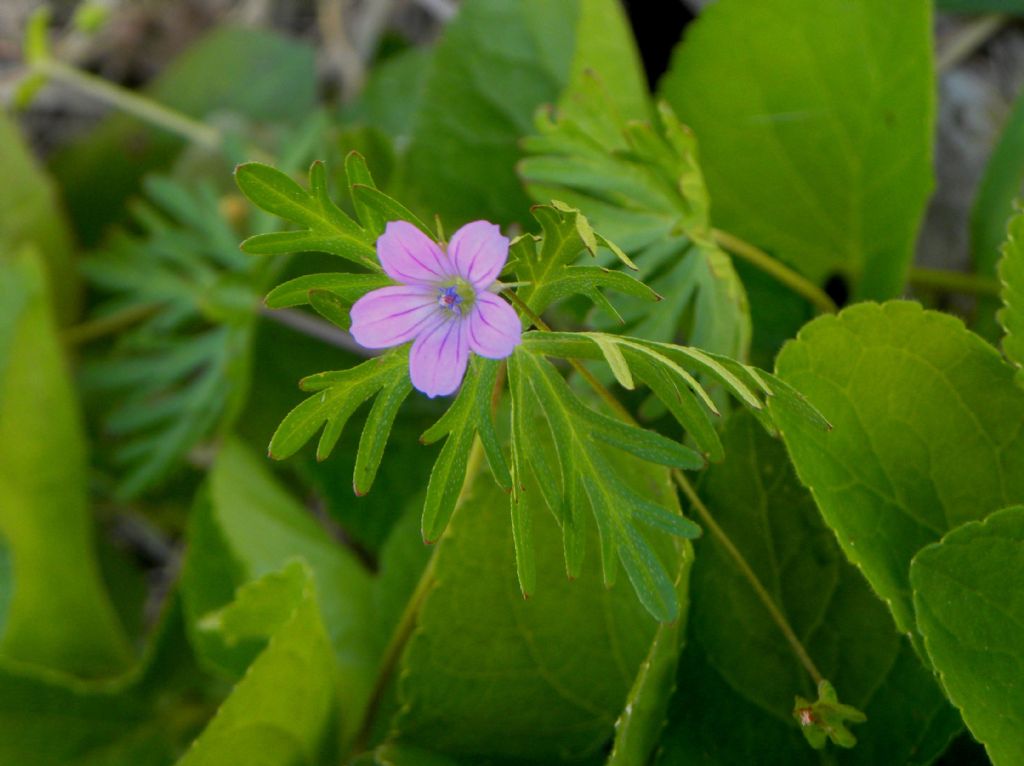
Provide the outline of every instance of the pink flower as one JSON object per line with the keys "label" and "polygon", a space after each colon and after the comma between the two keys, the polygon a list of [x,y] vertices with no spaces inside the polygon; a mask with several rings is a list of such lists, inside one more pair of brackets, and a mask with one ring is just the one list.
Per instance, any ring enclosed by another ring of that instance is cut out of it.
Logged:
{"label": "pink flower", "polygon": [[470,222],[454,233],[446,251],[416,227],[406,221],[391,221],[377,241],[377,252],[385,273],[400,284],[371,291],[358,300],[351,309],[351,334],[365,348],[386,348],[413,341],[409,359],[412,386],[431,397],[452,394],[462,382],[470,352],[495,360],[509,356],[521,340],[521,321],[512,306],[489,290],[499,275],[508,257],[509,240],[501,234],[498,226],[485,221]]}

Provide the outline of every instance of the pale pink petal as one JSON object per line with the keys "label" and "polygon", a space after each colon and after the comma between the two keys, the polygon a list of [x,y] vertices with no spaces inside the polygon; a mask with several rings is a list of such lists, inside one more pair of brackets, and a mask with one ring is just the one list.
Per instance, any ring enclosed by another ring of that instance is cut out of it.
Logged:
{"label": "pale pink petal", "polygon": [[497,279],[507,260],[509,248],[509,239],[501,234],[499,226],[481,220],[466,224],[454,233],[448,246],[448,255],[458,275],[479,289],[485,289]]}
{"label": "pale pink petal", "polygon": [[442,251],[440,246],[414,225],[405,221],[392,221],[387,223],[385,231],[377,240],[377,253],[382,266],[386,274],[397,281],[408,284],[435,285],[451,278],[454,272],[448,258]]}
{"label": "pale pink petal", "polygon": [[464,376],[467,366],[469,351],[467,339],[467,322],[455,316],[443,317],[418,336],[412,346],[409,359],[410,375],[413,386],[431,398],[452,394],[459,386]]}
{"label": "pale pink petal", "polygon": [[468,336],[469,348],[478,355],[493,359],[506,358],[521,341],[521,322],[515,310],[505,301],[493,293],[481,292],[477,297],[466,323],[469,327]]}
{"label": "pale pink petal", "polygon": [[357,300],[350,310],[351,324],[350,331],[357,343],[366,348],[384,348],[402,344],[411,340],[425,328],[430,326],[432,317],[440,314],[441,310],[437,303],[437,288],[415,285],[400,285],[375,289]]}

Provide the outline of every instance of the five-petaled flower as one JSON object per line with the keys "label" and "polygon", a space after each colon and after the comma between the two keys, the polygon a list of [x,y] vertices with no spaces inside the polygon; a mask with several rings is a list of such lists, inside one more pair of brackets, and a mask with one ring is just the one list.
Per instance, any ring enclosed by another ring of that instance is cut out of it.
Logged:
{"label": "five-petaled flower", "polygon": [[454,393],[464,377],[470,352],[496,360],[510,355],[521,339],[521,322],[515,311],[506,301],[489,291],[506,263],[510,241],[501,234],[498,226],[485,221],[471,221],[453,234],[446,251],[411,223],[392,220],[377,241],[378,256],[386,274],[400,284],[371,291],[358,300],[351,309],[351,334],[365,348],[388,348],[413,340],[409,360],[412,385],[430,397]]}

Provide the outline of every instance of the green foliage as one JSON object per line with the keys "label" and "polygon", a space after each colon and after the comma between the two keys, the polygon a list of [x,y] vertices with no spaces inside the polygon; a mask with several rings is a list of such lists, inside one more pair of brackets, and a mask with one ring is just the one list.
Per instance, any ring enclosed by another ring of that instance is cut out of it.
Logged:
{"label": "green foliage", "polygon": [[[222,609],[235,595],[235,589],[277,571],[297,557],[311,570],[320,606],[319,613],[333,651],[332,675],[337,677],[340,703],[348,714],[343,724],[343,735],[347,738],[358,724],[358,713],[366,703],[379,652],[371,640],[372,593],[370,577],[351,553],[336,545],[321,526],[275,481],[259,458],[238,442],[226,442],[213,467],[207,492],[195,510],[190,533],[191,547],[183,579],[186,610],[193,639],[206,662],[233,677],[240,677],[253,657],[253,646],[232,635],[225,641]],[[260,589],[271,587],[264,581]]]}
{"label": "green foliage", "polygon": [[957,526],[1024,499],[1024,437],[1019,426],[1024,417],[1024,395],[1013,383],[1013,372],[994,349],[949,316],[924,311],[913,303],[894,302],[881,305],[861,304],[808,324],[778,358],[777,374],[804,393],[835,427],[828,433],[816,431],[778,412],[778,421],[799,476],[810,489],[841,547],[892,611],[900,632],[915,632],[908,568],[913,554]]}
{"label": "green foliage", "polygon": [[128,673],[111,680],[84,682],[59,674],[6,661],[0,662],[0,762],[36,766],[166,766],[174,761],[185,745],[197,732],[209,711],[195,688],[195,674],[182,633],[180,606],[172,595],[141,661]]}
{"label": "green foliage", "polygon": [[668,296],[668,304],[656,313],[637,301],[621,303],[627,331],[653,340],[674,341],[685,323],[690,342],[708,350],[744,359],[750,341],[750,321],[745,292],[728,258],[713,241],[707,192],[698,162],[695,137],[664,104],[659,107],[657,124],[628,119],[611,106],[615,92],[593,73],[568,92],[555,121],[542,110],[537,121],[538,134],[523,143],[531,155],[519,165],[532,197],[538,200],[556,197],[580,208],[605,232],[638,260],[643,276],[657,292]]}
{"label": "green foliage", "polygon": [[[324,750],[326,737],[331,728],[336,688],[334,655],[319,611],[313,571],[297,561],[280,572],[272,572],[248,589],[240,592],[238,600],[222,613],[224,620],[230,614],[232,623],[258,621],[256,631],[266,630],[267,646],[252,664],[207,727],[179,762],[179,766],[220,765],[229,762],[261,763],[272,766],[314,762]],[[288,599],[274,605],[272,618],[267,620],[266,607],[258,594],[274,580],[278,580],[277,590]]]}
{"label": "green foliage", "polygon": [[700,753],[707,763],[806,764],[930,763],[961,725],[955,711],[945,702],[930,673],[920,663],[908,641],[896,632],[889,614],[854,567],[848,563],[820,516],[810,493],[801,486],[789,464],[783,445],[765,434],[745,412],[733,416],[723,434],[727,459],[709,469],[698,488],[701,497],[786,617],[820,671],[842,692],[843,699],[865,713],[868,720],[854,727],[858,745],[849,751],[818,754],[809,749],[792,714],[795,696],[815,697],[817,692],[779,630],[721,543],[710,534],[696,543],[696,560],[691,578],[691,639],[683,655],[660,764],[687,764]]}
{"label": "green foliage", "polygon": [[[445,766],[536,763],[848,766],[934,763],[966,723],[1000,766],[1021,750],[1019,601],[1024,565],[1021,214],[1012,220],[1001,266],[1005,357],[953,319],[909,303],[861,304],[808,324],[779,356],[776,375],[759,369],[814,311],[831,307],[776,257],[818,284],[848,282],[853,300],[900,292],[930,182],[934,107],[930,3],[875,0],[718,0],[690,27],[654,100],[620,0],[464,0],[433,42],[420,45],[421,23],[384,28],[376,3],[320,8],[326,67],[316,67],[312,48],[267,32],[220,27],[136,93],[60,60],[90,20],[37,12],[28,25],[19,104],[51,81],[54,100],[74,88],[128,112],[53,155],[57,188],[34,166],[15,129],[0,118],[0,204],[0,364],[0,762],[33,766],[158,766],[208,764]],[[485,217],[511,238],[509,258],[490,295],[518,314],[523,340],[505,360],[472,356],[454,398],[428,398],[413,391],[407,347],[362,350],[349,334],[353,303],[389,285],[375,247],[388,222],[407,221],[446,248],[444,230]],[[977,264],[990,279],[1019,167],[1014,114],[979,192],[971,226]],[[361,94],[353,104],[318,103],[319,69]],[[93,71],[149,75],[134,56],[109,62],[104,52]],[[979,301],[979,331],[996,338],[992,297]],[[86,320],[75,326],[78,277],[90,278]],[[105,36],[136,28],[118,10]],[[60,215],[60,196],[69,200],[74,237]],[[396,7],[387,25],[421,11]],[[175,124],[196,146],[161,131]],[[83,430],[74,384],[85,393]],[[74,258],[75,238],[94,252]],[[123,203],[144,182],[145,199]]]}
{"label": "green foliage", "polygon": [[[622,583],[607,589],[595,575],[569,581],[565,576],[555,520],[548,513],[535,515],[537,578],[546,584],[528,599],[522,597],[513,574],[514,556],[505,518],[495,511],[507,502],[504,493],[484,475],[476,477],[434,555],[433,574],[436,585],[429,591],[403,658],[399,686],[402,708],[391,727],[398,742],[418,745],[474,763],[486,759],[527,760],[546,763],[595,755],[609,737],[657,626]],[[676,505],[665,470],[647,468],[649,498],[658,504]],[[598,541],[589,533],[585,544],[593,555]]]}
{"label": "green foliage", "polygon": [[477,359],[453,404],[444,415],[419,438],[422,443],[430,444],[446,436],[445,442],[432,470],[424,504],[421,532],[425,542],[434,543],[441,537],[455,509],[466,472],[475,436],[479,436],[494,478],[501,487],[510,490],[512,483],[508,466],[500,445],[489,407],[497,379],[499,364],[491,360]]}
{"label": "green foliage", "polygon": [[568,79],[573,55],[575,25],[581,0],[553,3],[537,0],[511,4],[497,0],[479,0],[467,4],[447,27],[432,56],[421,99],[421,108],[415,113],[402,190],[421,205],[428,203],[447,219],[459,223],[478,217],[503,222],[523,219],[528,203],[514,176],[514,164],[520,153],[515,142],[529,131],[529,116],[539,104],[555,99]]}
{"label": "green foliage", "polygon": [[[693,470],[704,466],[704,459],[698,452],[652,431],[641,429],[597,412],[581,402],[549,362],[526,351],[516,351],[510,359],[509,374],[514,412],[512,430],[513,481],[512,518],[530,511],[519,507],[527,470],[531,472],[550,510],[560,522],[564,538],[566,572],[572,579],[580,576],[586,539],[585,508],[590,507],[601,539],[601,563],[606,586],[615,582],[617,562],[621,562],[642,603],[657,620],[670,621],[679,616],[673,581],[641,532],[640,525],[683,537],[696,537],[700,530],[694,523],[636,492],[614,467],[622,458],[608,458],[597,445],[607,445],[655,464]],[[532,535],[526,530],[533,520],[521,519],[515,536],[518,572],[524,596],[533,592],[533,566]],[[539,446],[551,440],[557,455],[555,471]],[[532,412],[536,406],[542,413],[548,429],[538,432]]]}
{"label": "green foliage", "polygon": [[621,713],[615,724],[616,732],[612,750],[605,766],[626,766],[639,763],[648,763],[659,744],[666,721],[666,711],[670,698],[676,690],[675,681],[679,656],[686,636],[690,572],[693,562],[692,546],[685,542],[679,554],[678,568],[675,578],[676,596],[680,606],[680,618],[674,621],[659,624],[647,655],[640,666]]}
{"label": "green foliage", "polygon": [[[230,125],[297,122],[314,108],[316,94],[315,53],[311,46],[272,32],[248,27],[218,26],[190,47],[143,90],[144,94],[163,105],[197,119],[212,118]],[[87,136],[56,153],[52,168],[62,187],[71,218],[83,244],[97,246],[106,227],[121,220],[126,201],[138,192],[142,178],[150,172],[166,169],[181,152],[185,144],[179,137],[142,125],[135,117],[115,113]],[[214,176],[225,187],[223,159],[197,158],[205,176]]]}
{"label": "green foliage", "polygon": [[620,316],[600,290],[610,289],[648,303],[661,300],[661,296],[642,282],[624,273],[597,266],[573,266],[583,251],[596,258],[600,247],[609,251],[623,264],[635,270],[636,266],[614,243],[595,231],[580,211],[559,202],[550,204],[533,206],[532,212],[542,229],[542,236],[526,235],[515,242],[512,248],[516,273],[525,284],[519,295],[535,313],[541,313],[553,303],[576,294],[584,295],[597,305],[604,307],[615,317]]}
{"label": "green foliage", "polygon": [[[86,447],[78,404],[58,337],[42,259],[29,249],[0,261],[0,497],[0,543],[8,549],[13,585],[0,639],[0,656],[73,675],[97,677],[125,669],[132,651],[102,581],[95,550],[93,524],[89,511]],[[0,590],[11,592],[10,585],[0,584]]]}
{"label": "green foliage", "polygon": [[757,244],[819,284],[836,272],[849,279],[855,298],[890,298],[900,293],[932,181],[932,142],[935,102],[931,42],[931,3],[927,0],[846,2],[842,0],[772,0],[755,4],[725,0],[710,6],[688,30],[659,89],[683,121],[693,129],[701,143],[702,163],[719,226]]}
{"label": "green foliage", "polygon": [[153,177],[146,182],[148,199],[132,206],[140,234],[120,232],[81,266],[92,283],[110,296],[92,315],[96,323],[143,318],[121,336],[108,356],[87,366],[83,383],[95,392],[118,395],[104,422],[108,433],[120,443],[112,452],[120,471],[119,490],[125,497],[135,496],[167,477],[197,443],[229,428],[247,398],[251,347],[264,265],[238,252],[236,231],[220,216],[217,194],[208,186],[190,189],[165,178]]}
{"label": "green foliage", "polygon": [[243,250],[252,255],[284,254],[312,250],[335,254],[366,268],[377,269],[373,244],[375,237],[354,221],[331,201],[328,195],[326,170],[322,162],[315,162],[310,168],[308,192],[303,189],[285,173],[260,163],[250,162],[238,166],[235,173],[236,182],[243,193],[256,205],[262,209],[305,228],[301,230],[261,234],[249,238],[242,245]]}
{"label": "green foliage", "polygon": [[[542,472],[545,504],[563,522],[567,571],[575,577],[582,563],[583,515],[589,505],[601,531],[603,568],[606,582],[614,581],[616,561],[620,559],[645,606],[661,620],[673,620],[678,615],[672,580],[632,521],[685,536],[696,535],[697,527],[632,492],[590,445],[593,438],[656,464],[689,469],[703,468],[705,456],[660,434],[631,427],[587,408],[570,392],[561,376],[546,362],[523,355],[510,369],[511,391],[518,391],[510,475],[488,408],[497,376],[497,365],[481,361],[473,366],[456,400],[444,417],[420,438],[426,444],[448,436],[431,474],[423,510],[423,540],[434,543],[441,536],[456,506],[475,435],[479,434],[496,481],[513,490],[512,517],[520,584],[525,594],[534,591],[535,577],[530,511],[519,499],[522,471]],[[359,225],[329,199],[323,165],[314,163],[308,193],[280,171],[255,163],[240,166],[235,177],[246,196],[267,211],[309,227],[294,240],[274,234],[251,237],[242,247],[263,254],[289,252],[300,246],[343,256],[375,271],[380,266],[352,245],[373,240],[367,232],[379,233],[387,220],[408,220],[429,233],[408,209],[376,189],[362,159],[350,154],[345,168]],[[356,494],[365,494],[372,484],[397,412],[411,389],[406,371],[407,351],[403,347],[343,371],[321,373],[302,379],[301,388],[315,393],[288,413],[271,440],[270,455],[279,460],[293,455],[322,428],[316,459],[325,460],[336,446],[347,421],[368,398],[377,397],[364,426],[357,453],[353,483]],[[578,209],[556,202],[533,208],[543,234],[518,238],[511,248],[509,268],[520,281],[516,299],[535,315],[560,298],[581,292],[599,305],[610,306],[599,287],[650,299],[658,296],[643,284],[619,272],[571,265],[584,250],[595,256],[601,246],[629,267],[636,267],[618,247],[595,231]],[[684,391],[691,388],[713,413],[719,410],[686,364],[722,381],[751,407],[763,408],[755,393],[772,391],[755,371],[692,349],[662,344],[657,348],[609,335],[553,335],[545,352],[575,357],[574,340],[596,347],[623,385],[632,388],[632,374],[621,346],[640,359],[639,368],[685,425],[696,422],[695,432],[708,453],[717,453],[719,445],[704,415]],[[277,288],[270,296],[271,305],[296,305],[306,301],[341,328],[348,328],[347,302],[379,283],[371,276],[321,275],[302,276]],[[540,439],[553,438],[558,446],[561,490],[547,480],[551,475],[542,458],[527,451],[535,442],[527,414],[527,403],[542,402],[548,421]],[[574,350],[564,353],[556,347],[561,340]]]}
{"label": "green foliage", "polygon": [[1024,506],[997,511],[981,521],[969,522],[953,530],[939,542],[925,547],[914,557],[910,573],[918,626],[941,683],[977,739],[984,743],[995,766],[1015,763],[1024,749],[1021,723],[1024,711],[1020,688],[1024,675],[1024,641],[1020,628],[1024,610],[1020,597],[1024,583]]}
{"label": "green foliage", "polygon": [[1017,381],[1024,386],[1024,372],[1020,368],[1024,367],[1024,213],[1018,212],[1009,223],[1007,239],[1003,247],[1002,259],[999,264],[999,274],[1002,284],[1003,307],[999,314],[999,320],[1005,330],[1002,346],[1006,356],[1011,363],[1018,368]]}
{"label": "green foliage", "polygon": [[360,444],[374,451],[376,457],[367,455],[364,461],[367,467],[357,471],[353,483],[358,494],[368,491],[398,407],[410,390],[407,371],[407,352],[393,351],[346,370],[322,373],[302,379],[300,385],[303,390],[316,392],[289,413],[275,432],[269,447],[269,456],[281,460],[292,455],[323,427],[317,450],[317,459],[324,460],[335,447],[349,418],[362,403],[374,396],[378,397]]}
{"label": "green foliage", "polygon": [[65,218],[58,205],[57,197],[50,180],[37,166],[24,142],[14,121],[4,113],[0,113],[0,165],[3,169],[5,183],[0,186],[0,258],[6,259],[14,257],[24,246],[33,246],[42,258],[46,268],[49,286],[55,297],[55,306],[60,323],[68,324],[78,312],[80,286],[75,274],[71,239]]}

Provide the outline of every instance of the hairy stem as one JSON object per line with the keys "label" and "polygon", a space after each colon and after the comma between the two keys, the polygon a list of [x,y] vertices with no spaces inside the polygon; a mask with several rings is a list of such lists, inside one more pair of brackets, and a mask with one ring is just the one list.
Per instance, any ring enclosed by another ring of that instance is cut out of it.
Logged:
{"label": "hairy stem", "polygon": [[219,150],[224,139],[220,132],[215,128],[106,80],[50,58],[46,58],[33,64],[34,70],[53,80],[72,87],[116,108],[122,110],[147,122],[183,137],[195,144],[212,151]]}
{"label": "hairy stem", "polygon": [[131,327],[155,313],[159,306],[150,304],[133,306],[120,311],[85,321],[67,328],[62,334],[63,343],[73,346],[86,344],[112,334],[117,333]]}
{"label": "hairy stem", "polygon": [[1001,285],[996,279],[968,273],[922,268],[911,268],[908,279],[912,286],[936,290],[943,292],[982,296],[1000,297]]}
{"label": "hairy stem", "polygon": [[712,234],[716,243],[735,256],[740,258],[766,273],[807,300],[822,313],[836,313],[837,307],[828,295],[811,281],[759,248],[732,234],[718,229],[713,229]]}
{"label": "hairy stem", "polygon": [[683,472],[674,468],[671,473],[675,481],[697,512],[702,521],[734,561],[738,569],[748,582],[785,638],[792,651],[817,686],[824,678],[812,660],[783,613],[742,554],[726,533],[718,524]]}
{"label": "hairy stem", "polygon": [[[722,544],[769,613],[772,619],[780,630],[795,656],[813,680],[816,686],[824,679],[786,618],[743,555],[728,535],[717,523],[683,472],[672,468],[671,475],[696,510],[714,537]],[[572,366],[621,419],[632,424],[637,424],[634,418],[609,390],[578,359],[568,359]],[[550,327],[539,316],[514,294],[509,294],[510,298],[539,329],[550,332]]]}

